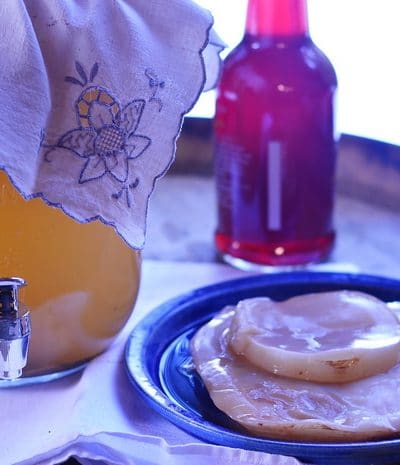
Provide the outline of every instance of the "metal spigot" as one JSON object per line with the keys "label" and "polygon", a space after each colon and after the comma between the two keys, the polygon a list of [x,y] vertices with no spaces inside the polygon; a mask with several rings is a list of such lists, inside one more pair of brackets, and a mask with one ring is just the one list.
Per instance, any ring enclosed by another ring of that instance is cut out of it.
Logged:
{"label": "metal spigot", "polygon": [[26,365],[27,361],[28,349],[31,332],[31,325],[29,311],[24,305],[19,303],[18,298],[18,289],[26,284],[23,279],[12,277],[14,278],[0,278],[0,379],[10,380],[14,380],[18,378],[22,375],[22,370]]}

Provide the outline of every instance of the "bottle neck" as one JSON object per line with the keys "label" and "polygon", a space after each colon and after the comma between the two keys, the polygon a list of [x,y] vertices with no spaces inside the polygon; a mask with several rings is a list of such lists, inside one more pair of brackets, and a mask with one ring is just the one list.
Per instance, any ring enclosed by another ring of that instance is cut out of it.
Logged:
{"label": "bottle neck", "polygon": [[307,0],[248,0],[248,5],[246,25],[246,33],[252,36],[265,37],[280,37],[285,36],[289,37],[302,36],[308,36]]}

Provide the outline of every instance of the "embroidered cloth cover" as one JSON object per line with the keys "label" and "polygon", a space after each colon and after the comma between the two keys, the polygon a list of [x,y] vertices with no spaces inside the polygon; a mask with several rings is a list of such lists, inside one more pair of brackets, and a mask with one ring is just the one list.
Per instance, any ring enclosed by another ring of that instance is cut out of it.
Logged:
{"label": "embroidered cloth cover", "polygon": [[201,92],[214,84],[218,70],[218,52],[222,47],[212,30],[212,19],[209,13],[190,0],[0,0],[1,57],[2,71],[0,75],[0,168],[6,171],[16,188],[25,198],[40,197],[49,205],[59,208],[79,222],[99,220],[114,227],[127,243],[134,248],[142,248],[145,235],[145,220],[149,197],[154,187],[156,179],[166,172],[173,159],[176,139],[181,127],[183,115],[191,109]]}

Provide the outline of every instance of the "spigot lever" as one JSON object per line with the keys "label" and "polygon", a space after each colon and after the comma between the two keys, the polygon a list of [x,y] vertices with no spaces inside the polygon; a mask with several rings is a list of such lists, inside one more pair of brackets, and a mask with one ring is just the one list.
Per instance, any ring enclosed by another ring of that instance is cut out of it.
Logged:
{"label": "spigot lever", "polygon": [[19,306],[18,293],[19,288],[26,285],[25,281],[20,278],[0,278],[0,379],[12,380],[21,376],[22,370],[26,365],[31,329],[29,311],[23,305]]}

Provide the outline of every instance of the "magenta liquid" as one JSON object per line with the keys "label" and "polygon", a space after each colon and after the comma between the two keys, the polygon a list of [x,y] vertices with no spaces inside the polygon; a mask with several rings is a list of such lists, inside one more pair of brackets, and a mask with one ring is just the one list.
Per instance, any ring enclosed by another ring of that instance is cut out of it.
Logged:
{"label": "magenta liquid", "polygon": [[[308,35],[304,0],[256,0],[249,3],[247,30],[242,42],[226,59],[218,93],[215,127],[215,168],[218,204],[218,224],[215,237],[217,249],[224,256],[235,257],[250,263],[265,265],[294,265],[320,261],[328,255],[333,245],[335,235],[332,222],[336,150],[333,101],[337,83],[334,69],[326,57],[313,43]],[[298,8],[297,16],[293,18],[294,6]],[[261,13],[267,13],[266,19]]]}

